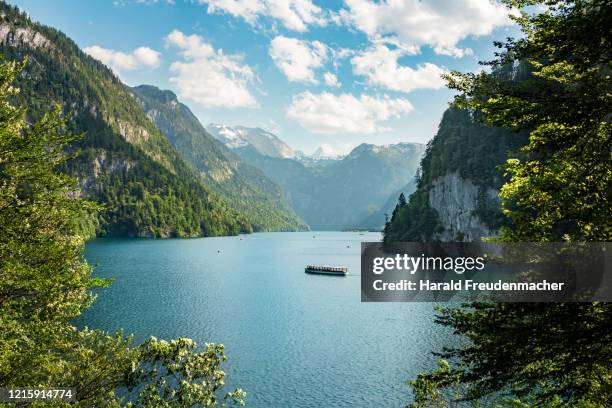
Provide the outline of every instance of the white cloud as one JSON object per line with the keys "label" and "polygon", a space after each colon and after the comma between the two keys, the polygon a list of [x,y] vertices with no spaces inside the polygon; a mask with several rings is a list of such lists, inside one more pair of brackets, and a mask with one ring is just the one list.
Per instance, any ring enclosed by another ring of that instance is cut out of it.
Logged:
{"label": "white cloud", "polygon": [[213,46],[207,43],[198,35],[186,35],[176,29],[165,38],[168,44],[179,48],[184,59],[171,64],[170,70],[177,74],[169,80],[176,85],[177,92],[181,97],[189,98],[205,107],[221,107],[232,108],[257,106],[257,102],[250,92],[247,85],[253,79],[254,75],[250,67],[242,62],[241,57],[236,55],[225,55],[221,49],[215,50]]}
{"label": "white cloud", "polygon": [[339,87],[342,85],[341,84],[338,80],[337,76],[335,74],[328,72],[327,71],[324,75],[324,80],[326,84],[327,85],[333,87]]}
{"label": "white cloud", "polygon": [[298,121],[302,127],[311,132],[324,134],[357,133],[365,134],[389,131],[389,127],[384,127],[380,123],[412,111],[413,107],[410,102],[405,99],[393,99],[385,96],[380,98],[362,95],[358,98],[350,94],[335,95],[325,92],[317,95],[309,92],[304,92],[295,96],[287,111],[287,116]]}
{"label": "white cloud", "polygon": [[301,32],[307,31],[309,25],[324,25],[326,21],[323,14],[323,10],[312,2],[312,0],[198,0],[199,3],[208,5],[208,13],[223,12],[227,13],[235,17],[240,17],[251,24],[255,24],[258,18],[263,17],[268,17],[279,21],[288,29]]}
{"label": "white cloud", "polygon": [[347,8],[340,13],[343,20],[365,33],[373,40],[392,41],[401,44],[407,49],[417,50],[424,45],[430,46],[438,54],[460,57],[471,51],[457,47],[458,42],[465,38],[490,34],[497,27],[508,26],[512,24],[508,16],[509,10],[503,5],[493,0],[430,0],[426,1],[416,0],[400,0],[375,2],[368,0],[346,0]]}
{"label": "white cloud", "polygon": [[362,52],[351,59],[354,74],[366,77],[368,84],[385,88],[396,91],[410,92],[416,89],[439,89],[443,87],[445,83],[441,76],[447,71],[431,63],[424,63],[415,68],[398,65],[398,58],[408,52],[398,49],[392,50],[382,44],[378,44],[369,49]]}
{"label": "white cloud", "polygon": [[140,47],[128,53],[108,49],[95,45],[86,47],[82,50],[89,55],[105,64],[117,73],[128,70],[134,70],[146,67],[158,67],[160,60],[160,53],[148,47]]}
{"label": "white cloud", "polygon": [[318,41],[309,42],[277,35],[271,42],[269,50],[270,56],[276,65],[285,75],[289,81],[301,81],[315,83],[319,82],[315,78],[314,69],[322,66],[327,55],[327,47],[322,43]]}
{"label": "white cloud", "polygon": [[160,53],[150,48],[146,47],[140,47],[133,51],[133,54],[137,61],[141,63],[146,66],[155,66],[159,65],[160,57]]}

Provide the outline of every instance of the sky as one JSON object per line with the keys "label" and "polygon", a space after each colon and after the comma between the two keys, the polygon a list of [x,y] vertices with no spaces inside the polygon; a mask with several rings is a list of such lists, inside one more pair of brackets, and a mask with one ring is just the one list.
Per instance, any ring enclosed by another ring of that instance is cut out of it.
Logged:
{"label": "sky", "polygon": [[483,68],[477,62],[494,58],[493,41],[519,35],[516,25],[508,18],[509,10],[494,0],[326,0],[26,0],[11,0],[34,20],[61,30],[75,41],[84,51],[107,65],[128,85],[150,84],[174,91],[181,102],[188,105],[204,126],[211,123],[260,127],[276,134],[293,148],[309,153],[320,147],[329,154],[343,154],[361,143],[383,144],[403,142],[425,143],[435,135],[441,117],[453,95],[439,75],[452,70],[477,71]]}

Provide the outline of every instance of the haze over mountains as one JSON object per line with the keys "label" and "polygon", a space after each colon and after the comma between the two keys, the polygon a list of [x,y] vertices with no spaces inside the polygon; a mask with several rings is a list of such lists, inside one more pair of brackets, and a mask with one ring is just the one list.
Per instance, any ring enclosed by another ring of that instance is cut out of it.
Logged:
{"label": "haze over mountains", "polygon": [[[229,205],[246,215],[253,225],[255,231],[288,231],[306,229],[307,225],[299,219],[287,204],[280,188],[259,170],[243,161],[240,157],[210,135],[203,127],[187,106],[179,102],[173,92],[148,85],[142,85],[132,88],[134,95],[147,115],[168,138],[179,154],[198,171],[205,183],[226,200]],[[236,131],[236,136],[225,139],[228,145],[241,146],[252,142],[271,153],[276,146],[289,148],[277,139],[267,144],[260,141],[257,134],[243,141]],[[261,130],[262,137],[267,141],[270,136]],[[242,130],[241,134],[248,133]]]}
{"label": "haze over mountains", "polygon": [[262,154],[272,157],[292,158],[296,156],[296,152],[284,142],[272,133],[260,128],[252,128],[241,126],[236,126],[232,127],[220,124],[210,124],[205,128],[213,137],[220,141],[229,148],[236,148],[248,146],[252,146]]}
{"label": "haze over mountains", "polygon": [[[294,211],[314,230],[331,230],[357,228],[381,229],[385,219],[384,213],[390,213],[400,193],[411,194],[413,183],[403,184],[413,179],[424,146],[419,144],[401,144],[382,146],[362,144],[345,157],[330,158],[323,155],[301,156],[274,134],[260,128],[211,124],[204,129],[186,105],[182,104],[171,91],[163,91],[149,85],[142,85],[131,89],[149,117],[167,136],[180,155],[200,172],[204,180],[233,206],[263,225],[273,226],[278,230],[299,229],[307,226],[296,219]],[[367,194],[364,188],[368,183],[374,187]],[[256,230],[261,230],[260,224],[255,224]]]}
{"label": "haze over mountains", "polygon": [[233,138],[226,144],[245,161],[260,169],[281,187],[288,202],[299,216],[314,230],[339,230],[360,228],[380,229],[384,225],[385,219],[384,213],[391,211],[397,198],[402,191],[408,196],[414,189],[413,181],[421,157],[425,149],[425,145],[414,143],[403,143],[381,146],[362,144],[353,149],[347,156],[335,159],[320,159],[316,157],[300,156],[291,158],[267,155],[249,143],[235,144]]}
{"label": "haze over mountains", "polygon": [[362,144],[344,157],[327,157],[322,149],[318,155],[308,156],[295,151],[277,136],[263,129],[240,126],[210,125],[205,129],[187,106],[178,101],[175,94],[146,84],[131,88],[122,83],[106,66],[82,52],[72,40],[59,31],[36,23],[15,8],[0,2],[0,51],[8,60],[29,61],[17,84],[29,108],[28,115],[33,122],[59,104],[65,112],[72,113],[67,125],[70,131],[86,135],[73,148],[79,152],[65,170],[78,179],[81,195],[104,206],[97,220],[83,220],[85,227],[99,235],[154,237],[224,235],[255,231],[286,231],[310,228],[328,230],[382,227],[387,206],[402,191],[408,194],[424,145],[403,143],[384,146]]}

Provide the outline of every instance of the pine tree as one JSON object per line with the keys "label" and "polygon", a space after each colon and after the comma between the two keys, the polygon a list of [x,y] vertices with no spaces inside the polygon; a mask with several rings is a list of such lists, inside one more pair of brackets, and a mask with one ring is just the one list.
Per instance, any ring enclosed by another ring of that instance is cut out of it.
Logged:
{"label": "pine tree", "polygon": [[399,197],[398,202],[399,206],[402,207],[406,205],[406,198],[404,194],[405,193],[401,193]]}

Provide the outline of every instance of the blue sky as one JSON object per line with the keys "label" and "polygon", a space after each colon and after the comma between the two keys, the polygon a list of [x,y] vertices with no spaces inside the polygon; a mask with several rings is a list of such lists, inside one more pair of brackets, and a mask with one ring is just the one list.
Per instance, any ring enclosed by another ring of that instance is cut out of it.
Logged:
{"label": "blue sky", "polygon": [[518,30],[507,17],[508,10],[491,0],[390,0],[381,2],[368,0],[322,1],[308,0],[53,0],[16,0],[9,1],[29,13],[33,19],[62,30],[88,53],[111,67],[128,85],[149,84],[174,91],[194,112],[203,124],[216,123],[262,127],[277,134],[294,148],[310,152],[321,146],[331,153],[343,153],[360,143],[427,142],[435,133],[442,114],[452,96],[439,78],[439,74],[449,70],[474,71],[480,69],[477,61],[491,59],[493,55],[492,41],[518,35]]}

